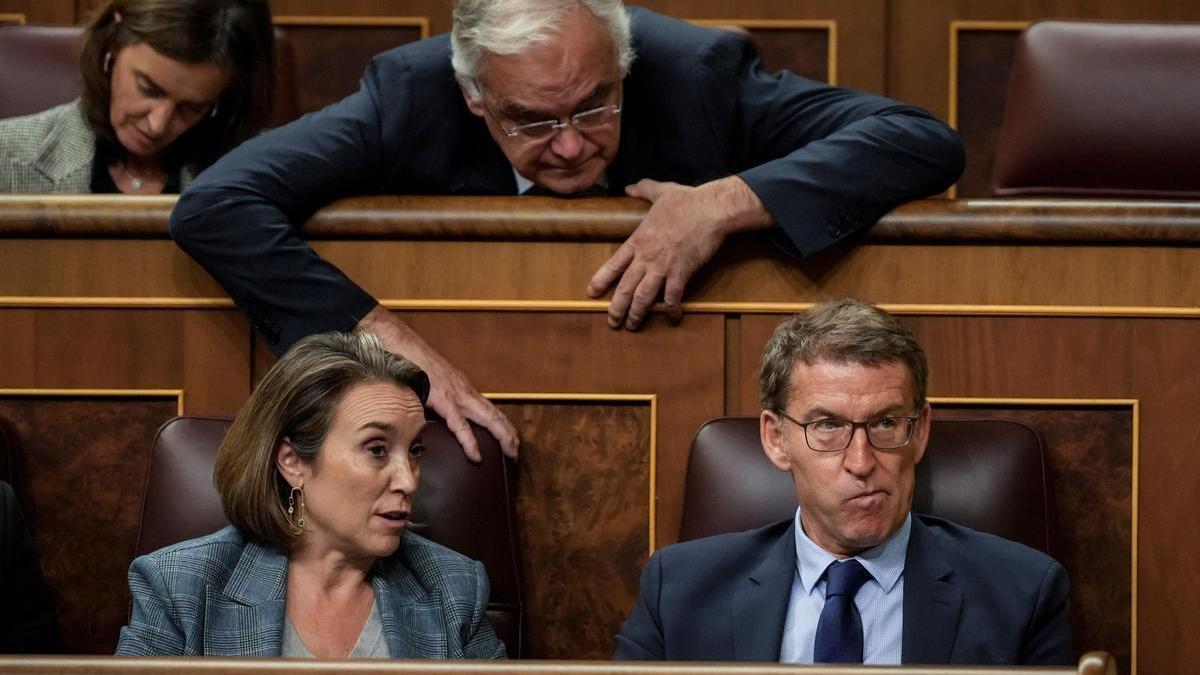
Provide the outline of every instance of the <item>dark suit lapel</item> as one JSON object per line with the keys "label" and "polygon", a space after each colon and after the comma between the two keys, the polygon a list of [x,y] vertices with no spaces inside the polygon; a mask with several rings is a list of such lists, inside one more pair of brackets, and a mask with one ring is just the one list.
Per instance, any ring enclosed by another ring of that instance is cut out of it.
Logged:
{"label": "dark suit lapel", "polygon": [[280,551],[250,542],[244,549],[232,574],[223,588],[206,587],[206,607],[204,623],[204,654],[216,656],[278,656],[281,648],[286,594],[287,557]]}
{"label": "dark suit lapel", "polygon": [[480,118],[471,115],[463,124],[464,132],[460,141],[463,145],[460,155],[462,159],[455,169],[449,185],[449,194],[472,195],[516,195],[517,186],[512,165],[491,136],[485,124]]}
{"label": "dark suit lapel", "polygon": [[953,582],[953,572],[927,528],[914,514],[904,572],[902,664],[938,664],[949,663],[956,637],[963,595]]}
{"label": "dark suit lapel", "polygon": [[654,178],[653,169],[656,163],[654,139],[649,137],[642,131],[652,127],[643,122],[635,121],[635,116],[640,113],[636,101],[627,98],[621,117],[621,136],[618,152],[614,160],[607,170],[608,194],[620,196],[625,194],[624,187],[644,178]]}
{"label": "dark suit lapel", "polygon": [[786,614],[796,567],[795,531],[793,525],[786,529],[783,535],[771,543],[762,562],[734,593],[732,614],[733,628],[733,661],[777,661],[779,657]]}

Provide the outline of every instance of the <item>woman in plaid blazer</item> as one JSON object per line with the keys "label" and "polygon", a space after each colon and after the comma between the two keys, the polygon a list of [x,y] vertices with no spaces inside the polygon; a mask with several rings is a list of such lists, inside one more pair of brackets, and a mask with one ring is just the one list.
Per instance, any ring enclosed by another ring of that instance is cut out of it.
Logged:
{"label": "woman in plaid blazer", "polygon": [[406,531],[420,472],[421,435],[430,381],[416,365],[385,350],[374,334],[325,333],[302,339],[270,370],[233,423],[215,458],[214,481],[232,525],[214,534],[164,548],[134,561],[129,573],[133,607],[130,623],[122,629],[116,653],[128,655],[314,656],[320,658],[503,658],[505,649],[484,617],[490,588],[482,564]]}

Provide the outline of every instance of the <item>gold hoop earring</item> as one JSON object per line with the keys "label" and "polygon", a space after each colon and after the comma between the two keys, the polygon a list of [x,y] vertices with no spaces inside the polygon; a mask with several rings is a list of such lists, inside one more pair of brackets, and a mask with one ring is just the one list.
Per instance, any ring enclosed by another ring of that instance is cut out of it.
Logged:
{"label": "gold hoop earring", "polygon": [[298,533],[304,529],[306,524],[305,513],[305,504],[304,493],[302,487],[296,486],[291,489],[288,496],[287,519],[294,531]]}

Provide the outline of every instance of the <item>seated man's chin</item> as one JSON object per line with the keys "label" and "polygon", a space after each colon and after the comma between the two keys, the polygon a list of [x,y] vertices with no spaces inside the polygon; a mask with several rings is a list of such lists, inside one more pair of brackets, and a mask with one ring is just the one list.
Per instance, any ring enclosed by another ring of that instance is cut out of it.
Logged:
{"label": "seated man's chin", "polygon": [[537,181],[540,185],[556,193],[567,195],[585,191],[594,187],[598,178],[598,173],[591,171],[579,171],[565,172],[548,172],[548,175],[543,175],[543,180]]}

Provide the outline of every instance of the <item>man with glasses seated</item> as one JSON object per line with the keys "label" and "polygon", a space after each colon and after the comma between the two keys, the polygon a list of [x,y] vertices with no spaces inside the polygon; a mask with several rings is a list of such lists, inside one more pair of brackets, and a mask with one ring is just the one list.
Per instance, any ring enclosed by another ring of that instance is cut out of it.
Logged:
{"label": "man with glasses seated", "polygon": [[762,356],[760,433],[764,452],[777,468],[791,473],[799,506],[794,518],[764,528],[681,543],[656,552],[644,569],[640,597],[617,638],[616,659],[777,661],[795,663],[935,664],[1068,664],[1073,662],[1066,573],[1060,564],[1039,551],[938,518],[911,513],[916,464],[921,460],[929,436],[931,411],[926,399],[927,366],[924,352],[911,333],[886,311],[848,299],[819,304],[779,325]]}
{"label": "man with glasses seated", "polygon": [[954,132],[927,112],[876,96],[828,86],[787,72],[765,73],[750,42],[734,32],[702,28],[642,9],[626,9],[620,0],[457,0],[451,33],[386,51],[372,61],[357,92],[337,104],[246,143],[205,172],[180,199],[171,220],[172,234],[227,290],[278,355],[307,333],[365,328],[429,373],[432,383],[430,406],[445,418],[469,453],[476,447],[465,418],[487,426],[510,454],[515,454],[517,438],[510,422],[429,344],[307,245],[297,228],[311,213],[339,198],[362,194],[481,195],[632,195],[653,203],[634,233],[580,290],[596,298],[615,286],[607,317],[611,327],[637,329],[661,294],[671,318],[678,318],[685,284],[734,231],[773,228],[800,255],[812,254],[868,226],[901,202],[938,193],[961,174],[964,150]]}

